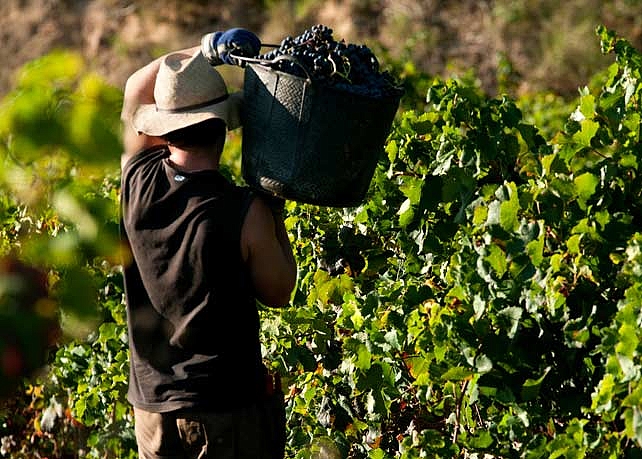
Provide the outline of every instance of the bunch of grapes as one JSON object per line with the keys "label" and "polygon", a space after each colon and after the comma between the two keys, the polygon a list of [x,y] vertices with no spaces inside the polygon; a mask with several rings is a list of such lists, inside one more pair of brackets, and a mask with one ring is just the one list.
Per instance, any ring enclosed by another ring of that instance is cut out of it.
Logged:
{"label": "bunch of grapes", "polygon": [[264,54],[258,55],[259,60],[270,62],[270,68],[301,77],[309,78],[314,81],[332,86],[342,90],[370,97],[377,98],[401,95],[401,89],[397,86],[389,73],[380,71],[378,60],[370,49],[364,45],[347,44],[344,40],[337,42],[333,37],[333,30],[324,25],[318,24],[306,30],[298,36],[294,37],[289,36],[283,39],[279,46]]}

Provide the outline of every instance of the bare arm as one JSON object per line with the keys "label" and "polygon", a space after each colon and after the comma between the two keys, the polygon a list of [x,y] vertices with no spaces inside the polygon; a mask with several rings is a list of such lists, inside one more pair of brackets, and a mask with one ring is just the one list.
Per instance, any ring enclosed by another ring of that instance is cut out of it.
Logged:
{"label": "bare arm", "polygon": [[[133,115],[138,107],[142,104],[150,104],[155,102],[154,97],[154,89],[155,81],[161,62],[167,56],[165,55],[156,59],[135,72],[129,77],[126,83],[124,93],[123,105],[121,113],[121,120],[123,123],[123,145],[124,149],[120,164],[124,164],[127,159],[143,149],[156,145],[162,144],[165,142],[160,138],[136,132],[131,123]],[[176,52],[192,55],[200,49],[200,45],[195,47],[184,49]]]}
{"label": "bare arm", "polygon": [[257,198],[252,202],[243,226],[241,237],[242,251],[249,268],[254,286],[260,301],[267,306],[278,307],[288,304],[291,294],[296,282],[297,268],[282,216],[274,215],[263,199]]}

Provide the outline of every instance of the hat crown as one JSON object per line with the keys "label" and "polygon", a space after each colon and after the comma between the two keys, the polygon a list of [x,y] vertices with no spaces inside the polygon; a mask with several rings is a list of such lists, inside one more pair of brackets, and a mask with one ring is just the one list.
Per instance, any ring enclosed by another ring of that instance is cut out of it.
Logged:
{"label": "hat crown", "polygon": [[200,52],[191,56],[183,54],[175,54],[167,56],[160,67],[157,76],[154,91],[154,96],[157,108],[161,110],[173,110],[189,108],[209,102],[227,95],[227,87],[221,75],[209,65]]}

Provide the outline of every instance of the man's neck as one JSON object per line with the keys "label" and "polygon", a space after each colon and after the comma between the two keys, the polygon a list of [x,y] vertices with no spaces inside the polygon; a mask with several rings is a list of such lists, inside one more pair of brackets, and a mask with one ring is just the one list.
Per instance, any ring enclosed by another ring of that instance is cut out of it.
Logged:
{"label": "man's neck", "polygon": [[186,171],[207,170],[212,169],[217,170],[219,166],[219,155],[208,149],[207,151],[200,149],[185,149],[172,145],[168,145],[170,152],[170,161],[180,168]]}

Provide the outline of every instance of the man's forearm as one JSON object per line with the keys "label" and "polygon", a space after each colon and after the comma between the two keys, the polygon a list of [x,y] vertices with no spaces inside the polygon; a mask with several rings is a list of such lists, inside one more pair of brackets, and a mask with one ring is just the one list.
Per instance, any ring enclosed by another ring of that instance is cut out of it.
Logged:
{"label": "man's forearm", "polygon": [[[125,86],[123,104],[121,112],[121,118],[123,129],[123,145],[124,149],[121,159],[121,165],[124,165],[129,158],[138,151],[156,144],[162,143],[161,139],[138,133],[133,129],[132,120],[134,114],[140,105],[145,104],[152,104],[155,102],[154,93],[155,82],[161,63],[169,53],[152,61],[132,74],[128,79]],[[176,52],[192,55],[200,49],[200,45],[178,51]]]}
{"label": "man's forearm", "polygon": [[287,231],[284,224],[283,215],[280,213],[273,213],[275,228],[275,233],[284,256],[290,267],[293,279],[296,279],[297,269],[296,261],[294,257],[293,252]]}
{"label": "man's forearm", "polygon": [[[126,82],[124,96],[121,118],[124,122],[128,123],[139,105],[154,103],[154,89],[155,81],[161,62],[169,53],[154,60],[138,70],[131,75]],[[175,53],[183,53],[193,55],[196,51],[200,50],[200,46],[196,46],[177,51]]]}

